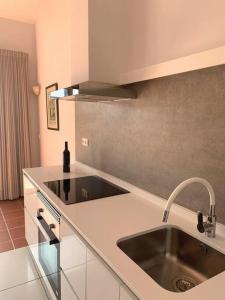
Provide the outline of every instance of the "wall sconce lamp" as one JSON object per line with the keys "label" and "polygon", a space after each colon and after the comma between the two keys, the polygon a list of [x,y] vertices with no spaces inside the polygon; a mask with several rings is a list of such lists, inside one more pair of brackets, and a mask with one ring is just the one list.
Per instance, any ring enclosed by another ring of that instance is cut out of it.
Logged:
{"label": "wall sconce lamp", "polygon": [[32,88],[32,90],[34,94],[34,95],[39,96],[40,95],[40,91],[41,89],[40,85],[34,85]]}

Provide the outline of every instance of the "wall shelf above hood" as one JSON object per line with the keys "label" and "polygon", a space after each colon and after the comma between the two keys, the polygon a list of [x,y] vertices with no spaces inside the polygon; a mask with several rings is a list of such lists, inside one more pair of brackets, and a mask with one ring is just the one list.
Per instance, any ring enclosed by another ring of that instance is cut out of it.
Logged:
{"label": "wall shelf above hood", "polygon": [[51,93],[50,95],[52,99],[68,100],[72,101],[91,102],[106,102],[126,100],[138,98],[136,92],[125,87],[115,85],[106,83],[93,82],[92,80],[87,82],[83,83],[66,88],[60,89]]}

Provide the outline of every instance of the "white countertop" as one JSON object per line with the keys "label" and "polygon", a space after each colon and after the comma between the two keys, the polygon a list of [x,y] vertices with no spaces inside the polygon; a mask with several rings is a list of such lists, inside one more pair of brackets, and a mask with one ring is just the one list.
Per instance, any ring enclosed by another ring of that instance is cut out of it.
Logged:
{"label": "white countertop", "polygon": [[[176,293],[168,291],[162,288],[125,254],[117,247],[117,241],[124,237],[151,230],[161,226],[165,226],[161,221],[165,201],[161,198],[137,188],[123,181],[104,173],[86,166],[80,163],[77,163],[71,167],[71,172],[67,174],[63,173],[61,166],[46,167],[25,169],[24,172],[36,185],[39,189],[80,234],[85,239],[140,299],[149,300],[185,300],[189,299],[194,300],[211,300],[216,297],[217,300],[224,299],[225,272],[222,273],[202,283],[188,291],[183,293]],[[44,182],[59,179],[79,177],[88,175],[98,175],[130,191],[131,193],[66,206],[60,199],[43,184]],[[177,205],[173,205],[169,218],[169,223],[177,226],[197,238],[220,251],[225,253],[225,226],[218,223],[216,238],[207,238],[204,234],[200,234],[196,228],[196,215],[190,211]],[[206,205],[209,206],[209,202],[206,198]]]}

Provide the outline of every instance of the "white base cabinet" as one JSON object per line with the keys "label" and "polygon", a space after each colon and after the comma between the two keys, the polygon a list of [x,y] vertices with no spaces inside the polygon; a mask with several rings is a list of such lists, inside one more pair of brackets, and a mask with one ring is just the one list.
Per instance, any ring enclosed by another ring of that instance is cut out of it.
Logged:
{"label": "white base cabinet", "polygon": [[23,176],[24,190],[24,199],[25,227],[25,237],[33,257],[36,263],[38,260],[38,228],[36,222],[37,212],[38,208],[38,204],[37,189],[31,181],[25,176]]}
{"label": "white base cabinet", "polygon": [[[43,277],[40,279],[44,287],[49,300],[59,300],[57,299],[64,300],[80,300],[80,298],[75,294],[73,289],[72,289],[70,284],[65,276],[63,272],[61,272],[60,277],[61,282],[60,293],[61,293],[59,298],[55,296],[49,284],[49,277],[54,278],[54,274],[47,277]],[[38,300],[42,300],[41,298]]]}
{"label": "white base cabinet", "polygon": [[87,286],[86,293],[87,291],[86,298],[88,300],[98,300],[103,299],[112,300],[119,300],[119,291],[121,282],[117,276],[104,264],[102,260],[95,255],[91,250],[87,250],[87,279],[86,288]]}
{"label": "white base cabinet", "polygon": [[61,249],[60,254],[60,262],[63,273],[76,294],[80,300],[137,300],[138,298],[134,295],[131,292],[118,277],[96,253],[88,246],[80,238],[73,228],[61,217],[60,228],[60,245]]}
{"label": "white base cabinet", "polygon": [[138,298],[126,287],[127,286],[123,284],[123,285],[120,286],[120,300],[138,300]]}
{"label": "white base cabinet", "polygon": [[78,296],[80,300],[85,300],[86,288],[86,247],[83,243],[77,236],[71,226],[61,217],[60,224],[60,265],[62,270],[77,296]]}
{"label": "white base cabinet", "polygon": [[33,183],[24,175],[23,177],[24,193],[24,205],[28,212],[29,212],[31,216],[35,218],[37,214],[38,205],[37,190],[37,189]]}
{"label": "white base cabinet", "polygon": [[[110,268],[78,234],[70,224],[61,216],[59,229],[60,249],[61,288],[61,292],[62,300],[72,299],[87,300],[137,300],[138,298],[134,295],[130,291],[119,278]],[[25,210],[25,235],[32,254],[36,262],[42,281],[50,292],[51,289],[48,283],[47,277],[45,276],[39,263],[38,252],[38,247],[39,243],[38,238],[37,211],[40,205],[37,193],[37,189],[25,175],[24,177],[24,188]],[[54,299],[54,294],[49,297]]]}

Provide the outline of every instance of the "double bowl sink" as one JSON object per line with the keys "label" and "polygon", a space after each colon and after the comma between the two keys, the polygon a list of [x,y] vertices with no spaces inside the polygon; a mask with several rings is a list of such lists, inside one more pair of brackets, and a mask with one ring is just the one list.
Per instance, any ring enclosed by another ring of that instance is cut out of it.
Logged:
{"label": "double bowl sink", "polygon": [[224,271],[225,271],[225,255],[174,226],[165,226],[165,227],[149,232],[141,234],[137,236],[125,238],[118,242],[118,247],[145,272],[162,287],[173,292],[184,292],[194,287],[208,279]]}

